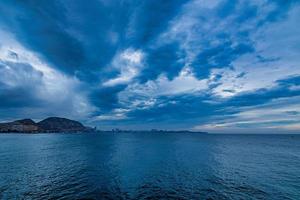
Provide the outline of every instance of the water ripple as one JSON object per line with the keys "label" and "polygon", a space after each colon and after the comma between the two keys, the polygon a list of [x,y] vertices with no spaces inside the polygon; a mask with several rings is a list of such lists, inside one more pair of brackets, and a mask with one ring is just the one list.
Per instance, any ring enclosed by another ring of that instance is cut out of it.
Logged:
{"label": "water ripple", "polygon": [[21,135],[0,135],[0,199],[118,199],[123,200],[158,199],[219,199],[300,199],[300,162],[298,158],[300,154],[300,136],[249,136],[237,135],[233,136],[211,135],[206,136],[196,135],[145,135],[141,134],[89,135],[80,134],[76,135],[59,135],[44,134],[43,136],[35,135],[28,137]]}

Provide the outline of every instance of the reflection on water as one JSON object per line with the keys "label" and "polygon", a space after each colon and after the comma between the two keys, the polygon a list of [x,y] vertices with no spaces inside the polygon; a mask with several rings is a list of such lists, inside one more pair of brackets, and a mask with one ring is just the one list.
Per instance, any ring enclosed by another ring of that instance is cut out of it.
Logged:
{"label": "reflection on water", "polygon": [[73,135],[69,134],[11,135],[0,135],[0,199],[143,199],[300,199],[300,136],[282,135],[210,135],[188,134],[136,134],[115,134]]}

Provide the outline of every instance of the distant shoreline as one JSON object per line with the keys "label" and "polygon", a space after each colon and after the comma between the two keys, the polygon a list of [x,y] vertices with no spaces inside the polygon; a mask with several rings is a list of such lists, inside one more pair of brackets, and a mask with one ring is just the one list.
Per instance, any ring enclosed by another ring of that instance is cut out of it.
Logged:
{"label": "distant shoreline", "polygon": [[116,128],[111,130],[97,130],[95,126],[95,128],[88,127],[77,121],[65,118],[55,117],[49,117],[37,123],[31,119],[23,119],[5,123],[0,123],[0,133],[13,134],[13,133],[30,134],[38,134],[49,133],[53,134],[58,133],[70,133],[74,134],[81,133],[109,133],[113,134],[118,133],[196,133],[207,134],[207,132],[198,131],[180,130],[161,130],[157,129],[145,130],[124,130]]}
{"label": "distant shoreline", "polygon": [[194,131],[172,131],[164,130],[156,131],[142,130],[138,131],[132,130],[133,131],[127,130],[122,130],[117,132],[115,131],[109,131],[95,130],[97,131],[82,132],[78,131],[72,132],[73,131],[63,132],[0,132],[0,134],[22,134],[27,135],[46,134],[87,134],[115,134],[134,133],[141,134],[145,133],[150,134],[174,134],[178,133],[183,134],[209,134],[208,132]]}

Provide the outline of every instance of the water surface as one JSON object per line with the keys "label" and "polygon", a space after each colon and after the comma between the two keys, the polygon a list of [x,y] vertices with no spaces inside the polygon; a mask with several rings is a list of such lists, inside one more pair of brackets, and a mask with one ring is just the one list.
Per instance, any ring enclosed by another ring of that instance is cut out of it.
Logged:
{"label": "water surface", "polygon": [[17,134],[0,134],[0,199],[273,199],[300,199],[300,135],[215,135],[193,134],[147,134],[130,133],[126,134],[39,134],[35,135]]}

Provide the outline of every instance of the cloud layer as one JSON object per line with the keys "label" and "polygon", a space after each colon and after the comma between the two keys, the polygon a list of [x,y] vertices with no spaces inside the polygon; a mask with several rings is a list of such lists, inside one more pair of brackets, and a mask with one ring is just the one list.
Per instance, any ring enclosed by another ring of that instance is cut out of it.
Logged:
{"label": "cloud layer", "polygon": [[141,129],[156,128],[206,130],[214,132],[274,132],[274,130],[298,132],[300,127],[300,107],[299,103],[300,93],[300,29],[298,25],[300,18],[300,2],[296,0],[257,0],[253,1],[235,0],[197,0],[164,2],[158,1],[118,1],[92,0],[87,2],[82,0],[71,1],[61,0],[47,2],[17,1],[12,0],[0,2],[0,99],[1,121],[22,117],[30,117],[36,119],[51,115],[56,115],[75,118],[104,129],[115,127]]}

